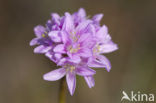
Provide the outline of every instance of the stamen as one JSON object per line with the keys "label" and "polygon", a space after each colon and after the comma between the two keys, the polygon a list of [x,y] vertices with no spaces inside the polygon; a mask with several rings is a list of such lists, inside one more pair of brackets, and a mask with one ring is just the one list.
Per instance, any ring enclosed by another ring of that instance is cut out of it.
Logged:
{"label": "stamen", "polygon": [[73,72],[74,69],[75,71],[75,67],[73,66],[70,67],[70,72]]}
{"label": "stamen", "polygon": [[69,52],[72,53],[76,53],[80,48],[80,44],[78,44],[76,48],[74,48],[71,46],[68,47]]}
{"label": "stamen", "polygon": [[99,53],[100,51],[100,47],[101,49],[100,45],[97,45],[97,49]]}
{"label": "stamen", "polygon": [[70,32],[70,38],[75,42],[77,42],[80,36],[81,35],[76,35],[76,34],[75,30],[74,32]]}
{"label": "stamen", "polygon": [[42,35],[43,38],[46,37],[47,32],[45,31]]}
{"label": "stamen", "polygon": [[72,72],[76,69],[75,66],[73,66],[68,64],[63,67],[67,70],[65,71],[67,72],[69,71]]}
{"label": "stamen", "polygon": [[42,34],[43,39],[45,36],[45,34]]}
{"label": "stamen", "polygon": [[95,47],[94,49],[93,47],[93,52],[95,53],[99,53],[100,51],[100,47],[101,49],[100,45],[97,44]]}

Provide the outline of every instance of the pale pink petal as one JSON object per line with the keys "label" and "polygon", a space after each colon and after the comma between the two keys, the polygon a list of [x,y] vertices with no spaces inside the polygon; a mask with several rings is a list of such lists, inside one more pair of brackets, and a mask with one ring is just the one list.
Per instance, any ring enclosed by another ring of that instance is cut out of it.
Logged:
{"label": "pale pink petal", "polygon": [[101,20],[103,16],[103,14],[98,14],[92,17],[94,18],[92,19],[95,23],[99,23]]}
{"label": "pale pink petal", "polygon": [[90,58],[88,64],[89,67],[98,68],[105,68],[106,67],[105,64],[104,64],[98,60],[94,59],[90,60]]}
{"label": "pale pink petal", "polygon": [[91,39],[92,36],[88,33],[84,34],[82,34],[78,40],[79,43],[84,42],[88,39]]}
{"label": "pale pink petal", "polygon": [[77,67],[76,69],[76,73],[81,76],[86,76],[93,75],[97,72],[96,71],[87,67],[82,66],[84,67]]}
{"label": "pale pink petal", "polygon": [[69,41],[69,37],[68,33],[62,31],[61,33],[60,31],[62,41],[64,44],[68,42]]}
{"label": "pale pink petal", "polygon": [[59,53],[55,53],[54,56],[56,59],[57,60],[61,59],[62,57],[63,56]]}
{"label": "pale pink petal", "polygon": [[50,72],[43,75],[43,79],[49,81],[55,81],[60,79],[66,74],[66,70],[64,68],[60,68],[55,70],[54,70]]}
{"label": "pale pink petal", "polygon": [[34,53],[45,53],[49,51],[52,47],[51,46],[47,46],[39,45],[41,46],[37,46],[34,50]]}
{"label": "pale pink petal", "polygon": [[99,49],[100,53],[109,53],[117,50],[118,48],[117,44],[111,42],[109,43],[103,44],[99,46]]}
{"label": "pale pink petal", "polygon": [[76,63],[80,63],[81,59],[78,55],[73,55],[69,58],[71,59],[68,59],[68,61]]}
{"label": "pale pink petal", "polygon": [[92,52],[91,49],[86,48],[82,48],[79,52],[79,55],[82,57],[91,57],[92,56]]}
{"label": "pale pink petal", "polygon": [[50,31],[52,32],[48,32],[50,33],[48,34],[52,41],[57,42],[61,42],[61,37],[59,35],[59,31]]}
{"label": "pale pink petal", "polygon": [[38,38],[35,38],[30,41],[30,46],[33,46],[37,44],[38,42]]}
{"label": "pale pink petal", "polygon": [[87,26],[93,21],[89,20],[88,20],[81,22],[76,28],[76,32],[79,34],[81,34],[85,32],[87,28]]}
{"label": "pale pink petal", "polygon": [[35,27],[34,30],[35,33],[38,38],[42,37],[42,34],[46,33],[45,32],[45,28],[43,26],[39,25]]}
{"label": "pale pink petal", "polygon": [[93,24],[89,24],[87,27],[86,31],[88,32],[93,36],[95,36],[96,32],[95,27]]}
{"label": "pale pink petal", "polygon": [[61,58],[57,64],[59,66],[65,65],[63,64],[68,60],[66,58],[62,58],[62,60]]}
{"label": "pale pink petal", "polygon": [[66,79],[69,91],[71,95],[73,95],[76,87],[76,80],[75,73],[73,72],[68,72],[66,75]]}
{"label": "pale pink petal", "polygon": [[74,29],[74,25],[72,16],[67,12],[65,14],[65,18],[64,23],[62,29],[63,30],[68,31],[66,32],[70,32]]}
{"label": "pale pink petal", "polygon": [[97,32],[96,34],[97,38],[101,41],[105,41],[105,39],[108,34],[108,29],[104,24]]}
{"label": "pale pink petal", "polygon": [[106,57],[102,55],[98,55],[97,57],[100,62],[104,64],[107,71],[109,72],[111,68],[111,66],[110,62]]}
{"label": "pale pink petal", "polygon": [[82,18],[86,17],[86,11],[82,8],[81,7],[78,11],[78,16],[80,16]]}
{"label": "pale pink petal", "polygon": [[84,78],[89,87],[90,88],[94,87],[95,83],[93,76],[85,76]]}
{"label": "pale pink petal", "polygon": [[60,20],[59,22],[60,17],[59,14],[55,13],[53,13],[51,14],[52,18],[52,21],[58,25],[60,25]]}
{"label": "pale pink petal", "polygon": [[55,47],[54,47],[53,51],[59,53],[65,53],[65,49],[64,44],[60,44],[58,45]]}

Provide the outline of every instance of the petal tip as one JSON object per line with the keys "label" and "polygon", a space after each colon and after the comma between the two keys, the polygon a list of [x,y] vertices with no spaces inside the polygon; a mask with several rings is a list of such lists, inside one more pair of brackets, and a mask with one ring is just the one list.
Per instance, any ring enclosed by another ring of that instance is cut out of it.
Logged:
{"label": "petal tip", "polygon": [[44,74],[43,76],[43,80],[50,81],[47,75],[48,74]]}

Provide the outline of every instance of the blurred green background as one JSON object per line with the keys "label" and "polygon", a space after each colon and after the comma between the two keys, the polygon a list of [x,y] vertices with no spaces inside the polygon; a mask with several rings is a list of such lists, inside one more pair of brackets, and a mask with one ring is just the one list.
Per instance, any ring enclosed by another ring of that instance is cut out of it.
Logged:
{"label": "blurred green background", "polygon": [[56,12],[63,16],[64,11],[68,11],[72,13],[76,11],[81,7],[86,8],[87,14],[92,16],[97,13],[104,13],[104,16],[100,25],[105,24],[109,27],[108,28],[114,42],[118,44],[119,48],[117,51],[106,55],[110,60],[112,65],[112,69],[109,73],[104,69],[96,69],[98,73],[94,76],[96,81],[95,88],[89,89],[87,85],[82,77],[77,77],[77,87],[74,96],[71,97],[67,91],[67,103],[121,103],[122,92],[123,90],[129,93],[132,91],[144,93],[152,93],[156,95],[156,35],[156,0],[0,0],[0,103],[58,103],[58,97],[59,87],[60,81],[52,82],[43,81],[42,76],[43,74],[57,68],[50,60],[43,55],[35,54],[33,52],[33,47],[29,47],[29,43],[32,38],[35,37],[33,31],[34,26],[40,24],[44,25],[48,18],[50,19],[50,12]]}

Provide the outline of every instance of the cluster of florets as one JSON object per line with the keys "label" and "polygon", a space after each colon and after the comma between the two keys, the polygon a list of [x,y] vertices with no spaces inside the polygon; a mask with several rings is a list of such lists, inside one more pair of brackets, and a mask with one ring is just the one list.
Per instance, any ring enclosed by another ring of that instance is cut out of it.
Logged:
{"label": "cluster of florets", "polygon": [[47,21],[46,26],[44,27],[40,25],[35,27],[34,29],[35,35],[36,33],[36,38],[32,39],[30,43],[31,46],[36,45],[38,46],[34,49],[34,53],[41,53],[46,55],[49,59],[57,64],[57,66],[60,66],[61,68],[52,71],[48,73],[43,76],[44,80],[53,81],[59,80],[60,79],[66,75],[66,79],[69,91],[72,96],[74,92],[76,85],[76,74],[84,77],[85,80],[90,88],[94,86],[95,82],[93,76],[96,72],[90,67],[97,68],[106,68],[107,71],[110,71],[111,67],[109,60],[104,56],[101,54],[106,53],[112,52],[118,49],[116,44],[112,42],[110,35],[108,33],[108,29],[105,25],[101,26],[100,25],[100,20],[102,19],[103,15],[104,14],[98,14],[94,16],[92,17],[94,18],[88,18],[84,9],[80,8],[78,11],[72,14],[66,12],[64,16],[60,16],[56,13],[51,14],[52,18],[51,19]]}

